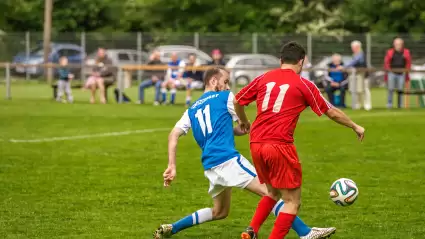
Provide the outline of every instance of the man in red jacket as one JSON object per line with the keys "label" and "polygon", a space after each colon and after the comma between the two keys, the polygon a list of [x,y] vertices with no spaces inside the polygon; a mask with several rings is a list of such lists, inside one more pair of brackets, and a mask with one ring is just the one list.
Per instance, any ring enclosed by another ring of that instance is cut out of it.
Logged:
{"label": "man in red jacket", "polygon": [[390,48],[387,52],[384,60],[384,64],[385,68],[388,72],[385,78],[388,84],[388,102],[387,107],[392,109],[393,105],[393,91],[397,89],[398,97],[398,108],[401,108],[402,102],[402,96],[405,83],[409,80],[408,72],[402,72],[394,70],[396,69],[405,69],[410,70],[411,66],[411,58],[410,51],[404,47],[404,41],[400,38],[396,38],[393,42],[393,48]]}

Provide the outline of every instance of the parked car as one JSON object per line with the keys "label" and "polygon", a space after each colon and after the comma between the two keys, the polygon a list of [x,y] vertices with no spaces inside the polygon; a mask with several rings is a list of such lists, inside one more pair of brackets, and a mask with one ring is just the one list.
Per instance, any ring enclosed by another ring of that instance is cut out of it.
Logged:
{"label": "parked car", "polygon": [[[311,76],[311,80],[315,82],[318,86],[318,87],[322,87],[322,83],[324,79],[324,76],[328,74],[328,72],[320,69],[325,69],[329,66],[327,65],[332,62],[332,58],[331,56],[328,56],[324,57],[317,63],[313,66],[313,71],[310,76]],[[379,86],[383,85],[385,72],[383,71],[378,71],[370,73],[369,72],[368,78],[371,86]],[[343,64],[346,64],[351,61],[353,57],[349,55],[343,55],[341,56]]]}
{"label": "parked car", "polygon": [[[142,64],[147,63],[149,60],[149,55],[145,52],[140,52],[136,50],[128,49],[107,49],[106,52],[107,56],[111,59],[112,63],[115,66],[140,64],[139,60],[140,58]],[[86,67],[85,72],[87,73],[91,72],[91,66],[94,66],[96,61],[97,51],[95,51],[87,56],[85,63]],[[137,73],[137,71],[133,71],[131,76],[135,76]]]}
{"label": "parked car", "polygon": [[256,77],[271,69],[280,67],[280,60],[276,57],[271,55],[261,54],[230,54],[224,56],[224,60],[227,68],[235,68],[231,75],[233,83],[233,79],[238,85],[246,85]]}
{"label": "parked car", "polygon": [[[82,47],[74,44],[62,43],[51,43],[51,51],[48,58],[49,62],[58,63],[60,57],[65,56],[68,58],[69,64],[81,64],[85,56],[85,53]],[[13,59],[13,63],[18,64],[42,64],[44,61],[44,49],[42,45],[40,45],[35,48],[31,50],[28,58],[25,52],[18,53]],[[24,74],[28,73],[32,76],[39,76],[43,75],[44,67],[36,66],[26,67],[18,66],[13,69],[15,74]],[[81,70],[73,68],[71,71],[75,74],[79,75],[78,74]]]}
{"label": "parked car", "polygon": [[183,60],[187,61],[189,57],[189,54],[195,54],[197,57],[197,64],[201,65],[205,65],[213,59],[206,53],[192,46],[176,45],[162,45],[164,46],[159,46],[153,49],[153,51],[159,51],[161,55],[161,60],[165,63],[171,61],[171,53],[176,52],[178,56],[181,60]]}

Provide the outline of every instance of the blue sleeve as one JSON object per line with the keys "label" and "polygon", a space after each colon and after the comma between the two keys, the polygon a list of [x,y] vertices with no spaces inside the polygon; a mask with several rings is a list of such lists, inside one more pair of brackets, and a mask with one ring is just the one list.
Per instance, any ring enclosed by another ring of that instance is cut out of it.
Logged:
{"label": "blue sleeve", "polygon": [[362,53],[355,55],[353,58],[345,67],[352,67],[357,64],[363,62],[364,62],[364,54]]}

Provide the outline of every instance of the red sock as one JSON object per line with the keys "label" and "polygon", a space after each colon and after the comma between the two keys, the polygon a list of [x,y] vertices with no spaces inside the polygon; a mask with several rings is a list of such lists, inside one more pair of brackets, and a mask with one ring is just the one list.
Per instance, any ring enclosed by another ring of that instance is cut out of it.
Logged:
{"label": "red sock", "polygon": [[284,213],[279,213],[279,214],[274,225],[272,232],[270,235],[269,239],[283,239],[288,233],[291,228],[292,224],[296,217],[296,215]]}
{"label": "red sock", "polygon": [[260,201],[250,224],[250,225],[257,234],[261,226],[267,218],[275,205],[278,202],[273,199],[267,196],[264,196]]}

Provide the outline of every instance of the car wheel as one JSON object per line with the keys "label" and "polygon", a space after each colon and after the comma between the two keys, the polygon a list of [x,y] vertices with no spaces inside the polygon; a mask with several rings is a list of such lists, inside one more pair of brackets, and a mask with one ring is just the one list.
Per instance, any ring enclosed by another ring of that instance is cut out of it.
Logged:
{"label": "car wheel", "polygon": [[246,76],[240,76],[236,78],[236,84],[239,85],[247,85],[250,81],[248,77]]}

